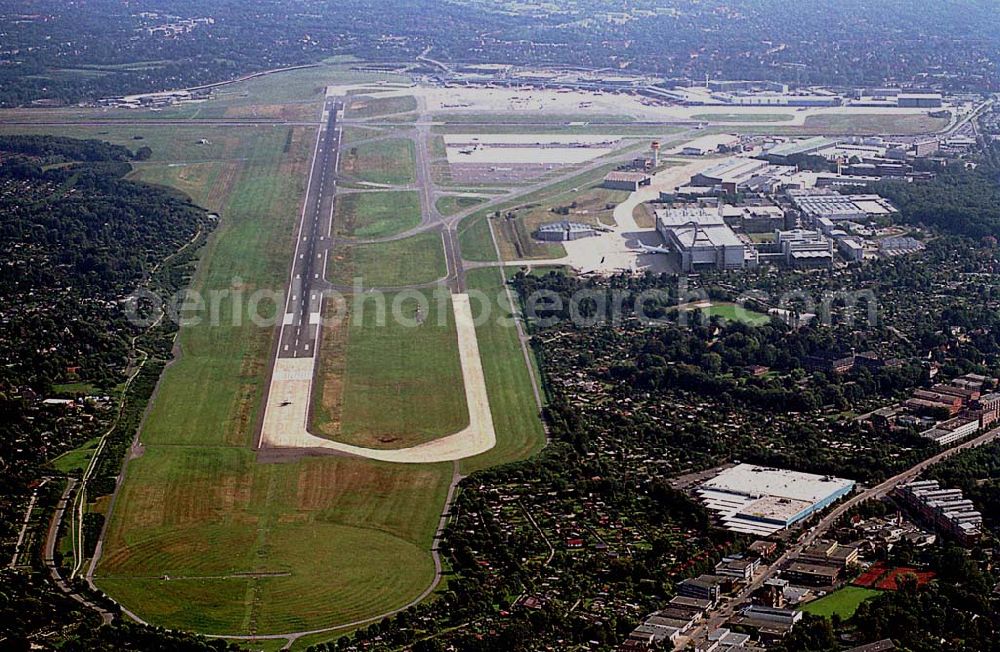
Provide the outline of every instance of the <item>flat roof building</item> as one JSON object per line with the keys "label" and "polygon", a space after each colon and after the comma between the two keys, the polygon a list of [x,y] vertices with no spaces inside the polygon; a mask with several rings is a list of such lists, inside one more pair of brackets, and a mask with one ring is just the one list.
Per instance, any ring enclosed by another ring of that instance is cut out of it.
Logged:
{"label": "flat roof building", "polygon": [[688,207],[656,210],[656,226],[670,249],[680,254],[682,271],[692,272],[704,269],[736,270],[755,266],[757,261],[756,250],[747,242],[742,239],[727,225],[718,208]]}
{"label": "flat roof building", "polygon": [[873,194],[853,195],[843,195],[829,189],[817,191],[788,191],[787,194],[796,208],[800,210],[809,223],[814,223],[822,218],[835,222],[842,221],[864,221],[875,218],[892,215],[898,212],[892,204],[878,195]]}
{"label": "flat roof building", "polygon": [[982,532],[982,514],[974,508],[973,502],[964,498],[962,491],[958,489],[941,489],[937,480],[921,480],[902,485],[895,490],[895,494],[908,507],[921,517],[938,529],[951,535],[964,545],[968,545],[978,539]]}
{"label": "flat roof building", "polygon": [[587,224],[565,221],[541,225],[534,234],[535,238],[542,241],[570,241],[598,235],[597,229]]}
{"label": "flat roof building", "polygon": [[614,171],[607,174],[604,179],[602,184],[604,188],[617,190],[636,191],[641,187],[650,185],[652,177],[650,175],[640,172]]}
{"label": "flat roof building", "polygon": [[734,157],[721,162],[691,177],[689,185],[694,186],[720,187],[724,192],[734,194],[740,190],[742,186],[755,177],[764,174],[771,165],[766,161],[755,159]]}
{"label": "flat roof building", "polygon": [[897,96],[897,105],[902,108],[939,108],[943,106],[943,96],[939,93],[910,93],[908,94],[901,94]]}
{"label": "flat roof building", "polygon": [[746,464],[741,464],[725,470],[699,487],[696,492],[707,508],[717,514],[723,526],[732,531],[765,536],[785,528],[825,508],[854,489],[855,482],[851,480]]}
{"label": "flat roof building", "polygon": [[781,252],[787,266],[795,268],[829,267],[833,260],[833,242],[819,231],[803,229],[794,229],[775,232],[775,241]]}
{"label": "flat roof building", "polygon": [[786,162],[794,156],[809,155],[815,154],[820,151],[837,145],[840,141],[837,139],[820,136],[792,141],[775,146],[768,150],[765,154],[770,159],[777,162]]}
{"label": "flat roof building", "polygon": [[782,576],[796,584],[803,584],[809,586],[829,586],[835,584],[839,579],[843,571],[841,567],[798,561],[794,561],[782,572]]}

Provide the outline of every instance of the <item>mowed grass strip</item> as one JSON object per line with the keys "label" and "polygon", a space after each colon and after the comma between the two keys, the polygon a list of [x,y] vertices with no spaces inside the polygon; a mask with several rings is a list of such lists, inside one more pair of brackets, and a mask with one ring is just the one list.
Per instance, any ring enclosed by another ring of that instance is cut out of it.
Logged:
{"label": "mowed grass strip", "polygon": [[910,135],[936,132],[946,127],[949,122],[949,118],[935,118],[923,113],[908,113],[904,114],[889,112],[868,114],[848,113],[827,113],[807,116],[804,122],[805,129],[840,135],[878,135],[883,134]]}
{"label": "mowed grass strip", "polygon": [[444,215],[452,215],[461,211],[478,205],[486,201],[484,197],[461,196],[446,195],[439,198],[436,203],[437,210]]}
{"label": "mowed grass strip", "polygon": [[404,239],[365,244],[339,244],[333,250],[328,268],[328,279],[336,285],[353,286],[356,278],[364,288],[388,288],[433,282],[447,275],[447,268],[441,235],[436,232],[425,232]]}
{"label": "mowed grass strip", "polygon": [[[327,338],[325,332],[320,365],[321,370],[330,369],[326,356],[342,356],[343,378],[318,377],[314,395],[319,401],[340,407],[338,424],[314,421],[316,432],[338,441],[373,448],[401,448],[417,445],[458,431],[468,425],[468,415],[453,312],[449,293],[442,289],[386,295],[378,294],[357,295],[352,301],[351,315],[347,327],[347,347],[340,347],[342,325],[327,326],[327,332],[338,329]],[[326,412],[322,405],[313,412],[318,418]]]}
{"label": "mowed grass strip", "polygon": [[507,298],[498,269],[480,269],[467,272],[466,279],[470,294],[480,299],[473,298],[473,313],[478,320],[487,302],[490,318],[477,321],[476,331],[498,443],[494,449],[461,462],[462,474],[468,474],[481,469],[527,458],[539,451],[545,444],[545,434],[532,389],[530,371],[526,365],[515,326],[512,320],[513,312]]}
{"label": "mowed grass strip", "polygon": [[131,465],[96,581],[98,585],[155,624],[218,634],[273,633],[330,626],[394,609],[413,599],[434,580],[429,547],[451,475],[450,464],[415,467],[333,456],[305,459],[291,464],[259,464],[248,448],[153,447]]}
{"label": "mowed grass strip", "polygon": [[877,590],[853,586],[846,586],[801,607],[802,611],[819,616],[830,617],[837,613],[844,621],[853,615],[862,602],[877,596],[882,592]]}
{"label": "mowed grass strip", "polygon": [[692,115],[690,119],[712,122],[783,122],[794,120],[795,115],[789,114],[744,113],[708,113]]}
{"label": "mowed grass strip", "polygon": [[146,420],[142,437],[145,444],[249,445],[257,406],[265,378],[265,366],[273,329],[253,323],[246,312],[252,307],[264,319],[274,316],[275,302],[266,298],[254,303],[249,299],[257,292],[283,291],[301,193],[315,134],[311,129],[297,132],[291,153],[284,157],[285,129],[258,134],[256,154],[245,163],[222,212],[223,218],[203,251],[203,262],[191,286],[216,308],[199,323],[181,329],[177,340],[182,355],[163,372],[157,397]]}
{"label": "mowed grass strip", "polygon": [[497,260],[497,255],[490,232],[490,214],[480,212],[461,221],[458,227],[459,242],[463,259],[471,261],[481,261],[492,262]]}
{"label": "mowed grass strip", "polygon": [[370,96],[356,96],[350,99],[345,111],[345,118],[367,118],[415,111],[417,107],[417,102],[415,97],[409,95],[384,97]]}
{"label": "mowed grass strip", "polygon": [[419,225],[421,218],[421,210],[419,196],[416,191],[386,191],[384,192],[363,192],[342,194],[337,198],[334,225],[335,232],[339,235],[363,238],[379,238],[393,235]]}
{"label": "mowed grass strip", "polygon": [[363,143],[350,147],[341,155],[340,172],[344,175],[362,182],[390,185],[404,185],[414,183],[416,179],[415,166],[415,147],[411,140],[403,138],[393,138],[384,140]]}
{"label": "mowed grass strip", "polygon": [[98,581],[98,586],[147,621],[163,627],[200,632],[237,633],[239,624],[246,619],[245,600],[252,583],[250,579],[233,577],[225,579],[204,579],[200,580],[149,578],[104,579]]}

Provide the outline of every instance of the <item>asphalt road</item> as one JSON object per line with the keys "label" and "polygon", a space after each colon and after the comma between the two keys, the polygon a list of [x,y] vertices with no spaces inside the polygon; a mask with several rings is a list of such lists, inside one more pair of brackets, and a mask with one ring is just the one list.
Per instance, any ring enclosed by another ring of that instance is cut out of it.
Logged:
{"label": "asphalt road", "polygon": [[307,185],[307,191],[298,232],[288,292],[279,338],[278,357],[312,357],[315,352],[319,333],[322,292],[325,286],[324,276],[331,237],[331,229],[336,189],[336,171],[338,166],[341,131],[337,123],[337,116],[344,106],[339,99],[327,100],[325,109],[329,114],[319,136]]}

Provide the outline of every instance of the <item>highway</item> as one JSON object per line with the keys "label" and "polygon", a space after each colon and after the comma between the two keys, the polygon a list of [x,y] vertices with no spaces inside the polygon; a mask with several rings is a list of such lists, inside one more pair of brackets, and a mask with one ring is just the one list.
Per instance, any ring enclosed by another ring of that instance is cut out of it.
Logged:
{"label": "highway", "polygon": [[914,481],[923,471],[963,450],[988,444],[1000,436],[1000,426],[970,440],[938,453],[875,486],[860,492],[835,506],[813,527],[807,531],[776,560],[765,568],[760,574],[722,608],[714,612],[706,622],[691,632],[690,639],[697,642],[710,632],[716,629],[732,616],[738,606],[743,603],[770,578],[788,562],[794,559],[806,548],[825,535],[828,530],[850,510],[860,504],[869,500],[883,498],[898,486]]}
{"label": "highway", "polygon": [[279,338],[277,354],[279,358],[312,357],[316,350],[321,318],[322,291],[326,286],[324,277],[331,240],[331,230],[336,190],[336,172],[339,160],[341,130],[337,123],[338,114],[344,106],[339,99],[329,99],[324,108],[325,121],[318,137],[307,184],[306,199],[303,206]]}

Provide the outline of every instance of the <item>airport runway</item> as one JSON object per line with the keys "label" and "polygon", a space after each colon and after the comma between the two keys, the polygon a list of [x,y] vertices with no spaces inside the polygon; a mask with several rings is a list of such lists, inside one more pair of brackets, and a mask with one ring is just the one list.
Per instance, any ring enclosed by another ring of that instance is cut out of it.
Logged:
{"label": "airport runway", "polygon": [[306,198],[301,218],[289,286],[278,344],[278,358],[313,357],[316,350],[321,320],[322,290],[326,285],[324,275],[329,248],[332,218],[336,191],[336,171],[338,166],[341,131],[337,123],[338,114],[344,107],[339,99],[329,99],[324,109],[324,118],[307,184]]}

